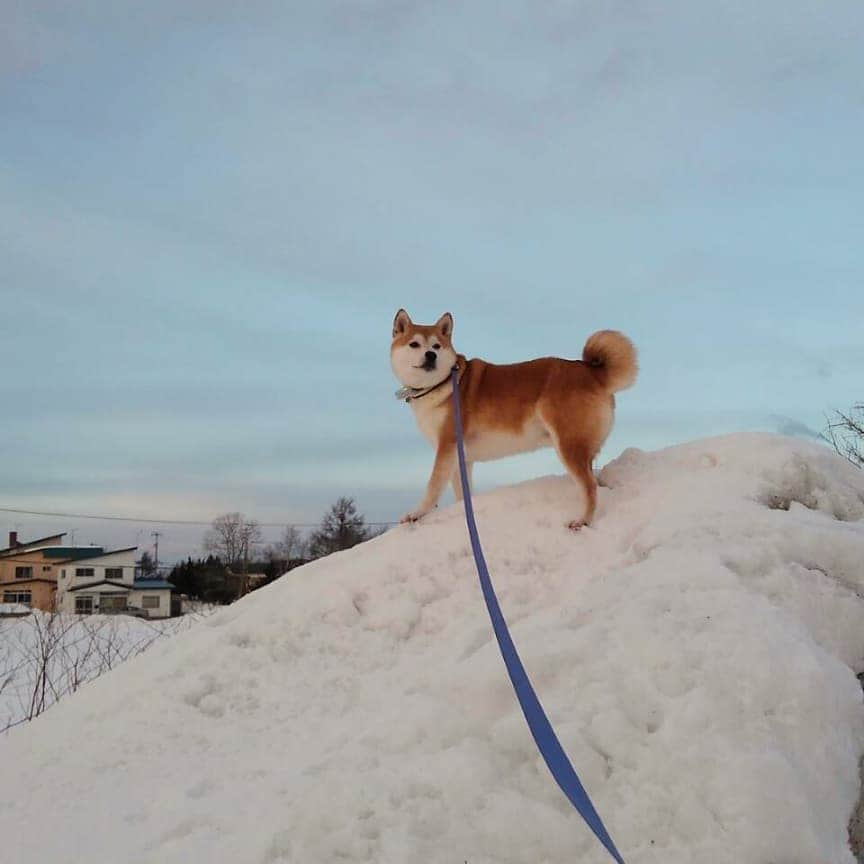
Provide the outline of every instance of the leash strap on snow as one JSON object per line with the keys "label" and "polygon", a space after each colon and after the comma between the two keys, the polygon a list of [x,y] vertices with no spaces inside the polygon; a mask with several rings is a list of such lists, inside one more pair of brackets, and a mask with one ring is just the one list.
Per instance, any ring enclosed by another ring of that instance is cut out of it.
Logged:
{"label": "leash strap on snow", "polygon": [[458,381],[458,371],[455,367],[452,371],[453,398],[457,448],[466,519],[472,548],[484,597],[503,659],[527,723],[542,756],[558,785],[615,861],[620,864],[624,863],[555,733],[533,688],[510,635],[493,587],[481,546],[474,516],[465,456]]}

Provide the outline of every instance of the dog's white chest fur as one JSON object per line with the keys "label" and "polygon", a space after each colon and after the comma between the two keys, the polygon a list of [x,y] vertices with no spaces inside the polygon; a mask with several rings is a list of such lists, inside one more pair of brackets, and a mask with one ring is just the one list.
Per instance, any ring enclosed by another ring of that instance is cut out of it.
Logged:
{"label": "dog's white chest fur", "polygon": [[421,400],[415,400],[410,403],[419,429],[423,435],[431,444],[433,448],[437,448],[441,427],[446,417],[447,413],[445,404],[438,404],[431,402],[425,403]]}

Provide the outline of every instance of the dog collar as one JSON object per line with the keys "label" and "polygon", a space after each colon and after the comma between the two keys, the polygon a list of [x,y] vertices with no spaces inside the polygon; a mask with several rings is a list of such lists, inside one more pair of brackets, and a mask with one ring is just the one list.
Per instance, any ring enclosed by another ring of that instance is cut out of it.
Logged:
{"label": "dog collar", "polygon": [[[420,398],[437,389],[446,383],[450,380],[450,374],[441,381],[429,388],[415,388],[404,386],[395,392],[395,396],[399,401],[403,401],[407,403]],[[453,368],[459,368],[457,363]]]}

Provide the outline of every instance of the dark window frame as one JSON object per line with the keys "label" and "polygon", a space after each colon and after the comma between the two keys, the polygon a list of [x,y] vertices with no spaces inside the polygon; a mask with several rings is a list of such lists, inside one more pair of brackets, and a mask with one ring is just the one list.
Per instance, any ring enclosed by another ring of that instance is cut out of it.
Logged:
{"label": "dark window frame", "polygon": [[[93,614],[94,604],[94,595],[79,595],[75,597],[75,614]],[[80,608],[80,607],[90,606],[88,608]]]}

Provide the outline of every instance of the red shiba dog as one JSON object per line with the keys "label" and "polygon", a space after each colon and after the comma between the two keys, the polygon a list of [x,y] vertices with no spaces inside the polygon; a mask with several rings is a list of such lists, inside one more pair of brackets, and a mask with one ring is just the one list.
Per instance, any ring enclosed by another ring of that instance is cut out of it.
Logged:
{"label": "red shiba dog", "polygon": [[452,482],[457,499],[461,499],[450,378],[451,368],[458,367],[465,449],[469,470],[472,463],[551,446],[585,493],[585,511],[567,526],[575,530],[589,523],[596,507],[596,484],[591,463],[611,430],[615,403],[613,393],[633,385],[637,372],[636,350],[630,340],[618,331],[604,330],[589,336],[579,361],[550,357],[502,366],[457,354],[452,345],[453,319],[448,312],[433,325],[416,325],[402,308],[394,318],[391,349],[391,366],[403,386],[396,395],[411,405],[419,428],[435,449],[435,462],[424,497],[416,509],[403,517],[402,522],[416,522],[435,507],[448,481]]}

